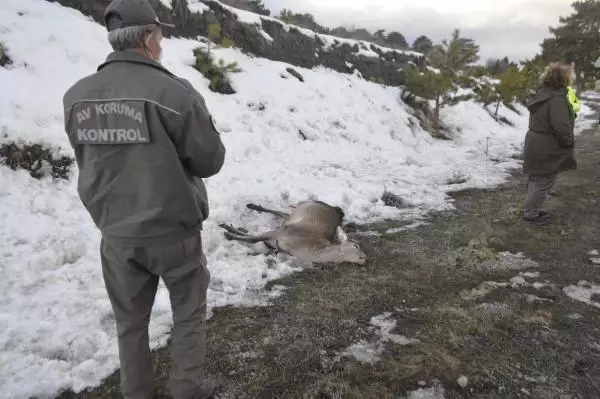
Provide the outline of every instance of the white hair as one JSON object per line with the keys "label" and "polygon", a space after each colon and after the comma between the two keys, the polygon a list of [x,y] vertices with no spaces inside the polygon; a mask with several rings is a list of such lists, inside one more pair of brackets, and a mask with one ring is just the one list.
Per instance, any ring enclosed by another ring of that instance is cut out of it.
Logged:
{"label": "white hair", "polygon": [[147,35],[153,35],[158,29],[157,25],[151,24],[150,25],[132,26],[114,29],[108,33],[108,40],[114,51],[121,51],[138,48],[142,48]]}

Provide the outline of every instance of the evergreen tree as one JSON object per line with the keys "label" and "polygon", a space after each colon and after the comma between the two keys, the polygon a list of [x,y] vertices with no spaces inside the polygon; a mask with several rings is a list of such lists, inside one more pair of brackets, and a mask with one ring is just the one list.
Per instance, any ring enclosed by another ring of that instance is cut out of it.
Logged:
{"label": "evergreen tree", "polygon": [[592,82],[598,75],[598,71],[594,68],[593,63],[600,55],[599,45],[600,41],[600,0],[575,1],[571,5],[575,12],[567,16],[559,18],[559,25],[549,29],[552,36],[542,42],[542,57],[546,62],[557,61],[574,62],[575,66],[576,84],[580,89],[587,83]]}
{"label": "evergreen tree", "polygon": [[386,40],[386,44],[393,48],[404,49],[409,48],[408,43],[406,39],[403,34],[400,33],[395,31],[392,31],[387,35]]}
{"label": "evergreen tree", "polygon": [[434,101],[433,119],[438,133],[441,127],[440,119],[440,112],[443,107],[455,104],[468,97],[457,95],[458,88],[470,85],[471,80],[463,71],[479,60],[479,47],[472,39],[460,37],[460,30],[454,29],[451,40],[444,40],[439,44],[434,46],[429,53],[429,61],[438,71],[430,70],[423,72],[412,69],[407,72],[406,79],[406,90],[413,95]]}
{"label": "evergreen tree", "polygon": [[373,34],[373,38],[376,43],[384,46],[386,38],[385,35],[385,30],[383,29],[379,29]]}
{"label": "evergreen tree", "polygon": [[269,9],[267,9],[262,0],[247,0],[248,6],[249,6],[249,10],[258,14],[266,16],[270,16],[271,13]]}
{"label": "evergreen tree", "polygon": [[433,47],[429,55],[429,59],[432,65],[436,67],[450,72],[456,74],[457,72],[466,68],[479,60],[479,47],[473,39],[461,37],[459,29],[455,29],[450,40],[444,39],[441,43]]}
{"label": "evergreen tree", "polygon": [[410,69],[406,75],[406,86],[411,95],[434,101],[433,120],[435,125],[436,133],[439,133],[441,128],[440,117],[440,112],[443,107],[448,105],[455,104],[456,100],[454,95],[457,88],[455,84],[455,76],[445,71],[438,72],[429,70],[424,72],[421,72],[415,69]]}
{"label": "evergreen tree", "polygon": [[486,62],[485,67],[488,73],[493,76],[498,76],[505,72],[509,67],[511,63],[507,57],[502,58],[504,59],[495,58],[489,59]]}
{"label": "evergreen tree", "polygon": [[427,55],[429,52],[433,47],[433,43],[431,39],[424,35],[421,35],[415,39],[412,45],[412,49],[417,52]]}

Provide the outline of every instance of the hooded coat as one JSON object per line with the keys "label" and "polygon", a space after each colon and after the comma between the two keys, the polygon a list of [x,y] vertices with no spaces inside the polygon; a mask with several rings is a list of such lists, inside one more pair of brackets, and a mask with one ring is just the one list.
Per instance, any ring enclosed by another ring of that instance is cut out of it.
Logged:
{"label": "hooded coat", "polygon": [[529,123],[529,129],[525,137],[524,148],[524,154],[523,173],[530,175],[551,175],[570,170],[577,169],[577,163],[574,156],[574,128],[575,114],[568,101],[567,94],[567,89],[555,90],[544,88],[538,92],[534,98],[526,105],[530,112]]}

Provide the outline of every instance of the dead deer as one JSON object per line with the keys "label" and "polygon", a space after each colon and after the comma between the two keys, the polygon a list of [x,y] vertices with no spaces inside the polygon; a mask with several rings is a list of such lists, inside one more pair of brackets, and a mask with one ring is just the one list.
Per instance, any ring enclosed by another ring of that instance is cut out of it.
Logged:
{"label": "dead deer", "polygon": [[225,237],[230,240],[235,240],[252,243],[262,242],[271,250],[275,252],[283,252],[302,260],[318,263],[337,263],[346,262],[360,264],[366,264],[366,256],[357,242],[349,239],[341,227],[342,222],[345,215],[340,207],[332,206],[320,201],[301,201],[295,206],[290,207],[294,210],[290,213],[269,209],[253,204],[247,204],[247,208],[260,212],[270,213],[283,219],[282,225],[275,230],[252,236],[242,229],[237,229],[229,225],[222,224],[218,226],[226,230]]}

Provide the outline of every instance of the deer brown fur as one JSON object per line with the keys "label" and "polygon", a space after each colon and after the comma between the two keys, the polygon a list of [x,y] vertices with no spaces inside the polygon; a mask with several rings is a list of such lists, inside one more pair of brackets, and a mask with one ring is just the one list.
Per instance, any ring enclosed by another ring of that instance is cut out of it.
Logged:
{"label": "deer brown fur", "polygon": [[332,206],[321,201],[302,201],[296,205],[291,213],[268,209],[254,204],[248,204],[247,208],[260,212],[271,213],[283,219],[283,223],[277,229],[256,235],[249,234],[243,230],[223,224],[219,225],[226,230],[225,237],[230,240],[236,240],[251,243],[264,242],[271,250],[285,252],[300,259],[318,263],[329,262],[337,263],[346,262],[361,264],[366,263],[366,256],[357,242],[348,239],[341,226],[345,215],[340,207]]}

